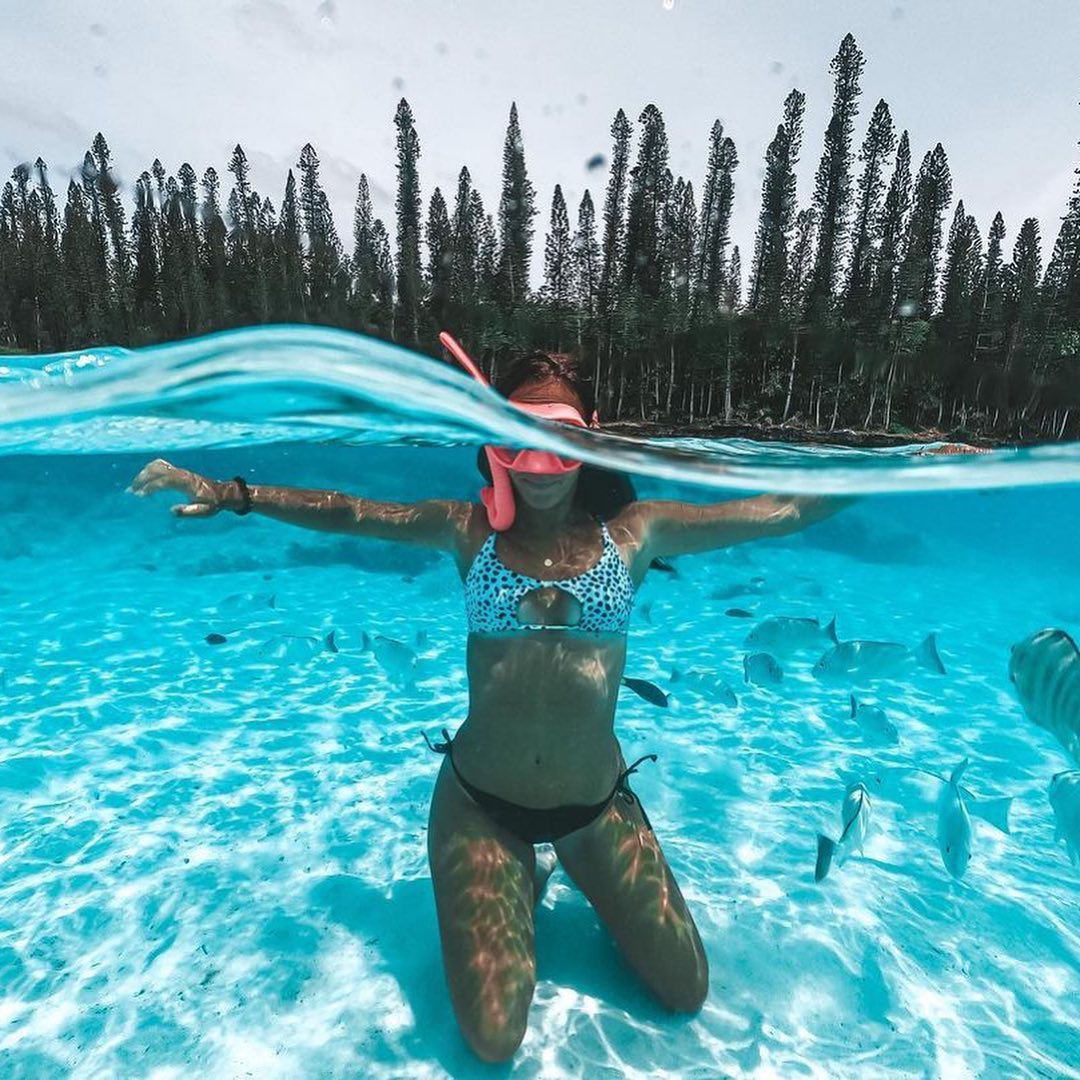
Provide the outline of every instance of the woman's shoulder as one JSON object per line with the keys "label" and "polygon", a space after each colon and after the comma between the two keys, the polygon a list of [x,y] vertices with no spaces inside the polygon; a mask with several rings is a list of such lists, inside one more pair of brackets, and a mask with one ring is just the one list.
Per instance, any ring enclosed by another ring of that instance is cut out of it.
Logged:
{"label": "woman's shoulder", "polygon": [[614,514],[603,521],[604,526],[614,541],[621,545],[639,540],[642,530],[648,519],[648,503],[639,500],[635,500],[625,504]]}

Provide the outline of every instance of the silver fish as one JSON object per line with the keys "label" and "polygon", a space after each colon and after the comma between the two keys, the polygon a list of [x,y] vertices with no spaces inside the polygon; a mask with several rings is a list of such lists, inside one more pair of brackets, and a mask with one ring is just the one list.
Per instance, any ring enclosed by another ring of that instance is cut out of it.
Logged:
{"label": "silver fish", "polygon": [[362,652],[369,652],[373,654],[378,664],[392,681],[401,685],[410,685],[415,681],[418,658],[412,648],[402,642],[379,635],[368,635],[365,631],[362,635]]}
{"label": "silver fish", "polygon": [[857,725],[866,741],[876,745],[896,745],[899,741],[899,734],[895,724],[890,721],[884,711],[878,707],[858,702],[853,693],[850,697],[850,717]]}
{"label": "silver fish", "polygon": [[834,841],[822,834],[818,833],[818,850],[815,871],[815,882],[821,882],[829,872],[834,856],[838,849],[849,852],[856,849],[862,851],[869,828],[871,816],[871,801],[866,786],[860,782],[854,782],[847,787],[841,810],[842,831],[838,840]]}
{"label": "silver fish", "polygon": [[330,631],[324,638],[316,635],[277,635],[263,642],[257,651],[260,658],[276,661],[282,663],[298,663],[306,661],[323,652],[335,653],[339,651],[334,639],[336,631]]}
{"label": "silver fish", "polygon": [[962,878],[968,866],[971,856],[972,829],[969,815],[965,806],[959,782],[968,765],[966,757],[953,771],[941,794],[938,805],[937,840],[943,862],[949,873],[956,879]]}
{"label": "silver fish", "polygon": [[891,674],[911,663],[932,672],[943,675],[947,673],[937,651],[936,635],[930,633],[916,649],[909,649],[900,643],[857,640],[840,642],[821,656],[813,668],[813,675],[819,679],[849,681],[856,679],[875,678]]}
{"label": "silver fish", "polygon": [[1056,818],[1055,841],[1065,840],[1067,853],[1073,865],[1080,864],[1080,771],[1068,771],[1056,774],[1052,779],[1049,789],[1049,799]]}
{"label": "silver fish", "polygon": [[669,681],[673,687],[685,687],[695,694],[714,701],[731,708],[737,707],[738,701],[736,694],[731,688],[716,672],[697,668],[684,671],[673,667]]}
{"label": "silver fish", "polygon": [[1015,686],[1024,711],[1035,724],[1051,732],[1076,761],[1080,764],[1080,651],[1074,641],[1064,630],[1049,628],[1038,632],[1012,647],[1009,664],[1009,678]]}
{"label": "silver fish", "polygon": [[776,686],[783,680],[783,671],[776,659],[768,653],[760,652],[744,656],[744,678],[747,683],[765,686]]}
{"label": "silver fish", "polygon": [[254,611],[265,608],[273,609],[277,608],[276,593],[260,593],[237,593],[231,594],[220,601],[216,609],[219,613],[224,614]]}
{"label": "silver fish", "polygon": [[775,655],[787,655],[807,649],[820,648],[829,644],[837,644],[835,618],[823,627],[818,619],[784,616],[773,616],[763,620],[749,632],[745,640],[747,646],[756,650],[769,652]]}

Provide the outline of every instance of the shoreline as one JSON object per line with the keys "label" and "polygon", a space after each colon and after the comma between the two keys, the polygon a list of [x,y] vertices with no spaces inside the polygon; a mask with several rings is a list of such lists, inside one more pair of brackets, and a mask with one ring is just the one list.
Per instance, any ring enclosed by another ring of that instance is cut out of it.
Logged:
{"label": "shoreline", "polygon": [[950,443],[980,449],[1013,449],[1044,444],[1048,440],[1007,438],[967,432],[953,432],[930,430],[900,434],[882,431],[840,428],[830,431],[796,424],[780,425],[715,421],[699,422],[679,426],[659,421],[622,420],[602,424],[602,430],[616,435],[646,438],[699,438],[722,439],[740,438],[752,441],[798,443],[872,449],[893,447],[924,443]]}

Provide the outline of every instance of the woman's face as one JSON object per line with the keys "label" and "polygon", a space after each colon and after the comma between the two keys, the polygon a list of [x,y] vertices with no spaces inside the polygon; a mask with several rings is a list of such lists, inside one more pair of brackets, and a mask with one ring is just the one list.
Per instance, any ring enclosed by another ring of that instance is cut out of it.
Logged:
{"label": "woman's face", "polygon": [[[573,496],[578,480],[578,470],[562,473],[544,474],[517,472],[510,469],[509,474],[517,497],[533,509],[542,510],[551,509]],[[584,408],[582,401],[575,391],[561,379],[548,379],[543,381],[524,384],[510,395],[510,400],[533,404],[567,404],[583,414]]]}

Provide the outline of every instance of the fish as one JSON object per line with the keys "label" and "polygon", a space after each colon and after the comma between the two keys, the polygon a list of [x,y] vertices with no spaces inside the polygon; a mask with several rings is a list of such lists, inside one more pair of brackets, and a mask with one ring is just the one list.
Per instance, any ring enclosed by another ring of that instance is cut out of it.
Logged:
{"label": "fish", "polygon": [[1009,662],[1008,673],[1025,712],[1032,722],[1052,733],[1076,762],[1080,765],[1080,648],[1064,629],[1046,628],[1012,646]]}
{"label": "fish", "polygon": [[725,611],[725,615],[729,617],[744,619],[753,617],[753,613],[751,611],[741,608],[730,608]]}
{"label": "fish", "polygon": [[675,576],[678,576],[678,571],[674,564],[669,560],[662,557],[655,557],[650,561],[649,568],[657,571]]}
{"label": "fish", "polygon": [[289,634],[277,635],[264,641],[258,649],[258,655],[263,658],[286,663],[296,663],[309,660],[323,651],[330,652],[339,652],[334,641],[334,630],[322,637],[315,635],[295,635]]}
{"label": "fish", "polygon": [[1073,770],[1055,774],[1051,781],[1048,796],[1056,818],[1055,842],[1064,839],[1070,862],[1074,865],[1080,864],[1080,771]]}
{"label": "fish", "polygon": [[652,625],[652,615],[653,601],[649,600],[640,605],[640,613],[645,622]]}
{"label": "fish", "polygon": [[777,685],[783,680],[783,672],[778,662],[772,655],[762,652],[744,655],[744,678],[747,683],[765,686]]}
{"label": "fish", "polygon": [[379,635],[369,635],[363,631],[361,652],[373,654],[377,663],[392,681],[401,685],[411,685],[415,679],[418,661],[418,657],[412,648],[402,642]]}
{"label": "fish", "polygon": [[276,593],[234,593],[224,598],[217,606],[218,611],[224,613],[256,610],[263,607],[272,609],[276,609]]}
{"label": "fish", "polygon": [[685,685],[688,689],[702,697],[710,699],[731,708],[736,708],[738,704],[737,696],[730,686],[719,677],[716,672],[696,668],[685,671],[673,667],[670,678],[671,684]]}
{"label": "fish", "polygon": [[668,695],[653,683],[642,679],[623,677],[621,683],[649,703],[662,708],[668,708]]}
{"label": "fish", "polygon": [[937,842],[944,866],[957,881],[964,876],[971,858],[972,827],[960,787],[960,780],[970,761],[966,758],[954,768],[941,794],[938,805]]}
{"label": "fish", "polygon": [[821,656],[813,668],[812,674],[819,679],[847,681],[880,677],[891,674],[913,662],[918,666],[934,673],[943,675],[947,673],[938,653],[935,634],[930,633],[916,649],[910,649],[900,643],[857,640],[839,642]]}
{"label": "fish", "polygon": [[745,646],[761,651],[767,651],[776,655],[787,655],[807,649],[821,647],[823,643],[838,644],[835,617],[824,628],[817,619],[785,616],[772,616],[757,624],[748,634],[745,640]]}
{"label": "fish", "polygon": [[761,594],[765,588],[765,578],[759,576],[750,579],[747,583],[722,587],[714,590],[710,594],[710,600],[727,600],[750,594]]}
{"label": "fish", "polygon": [[861,852],[869,829],[871,814],[871,802],[868,790],[862,782],[854,782],[847,787],[841,810],[842,831],[838,840],[834,841],[819,832],[817,839],[818,848],[815,869],[815,882],[820,882],[828,875],[836,850],[849,851],[857,849]]}
{"label": "fish", "polygon": [[888,718],[882,708],[858,702],[853,693],[850,697],[850,717],[857,725],[866,741],[878,745],[896,745],[899,741],[898,729]]}
{"label": "fish", "polygon": [[[874,792],[876,796],[897,801],[908,801],[913,797],[919,799],[920,795],[905,788],[904,780],[912,773],[928,776],[943,785],[948,785],[948,779],[939,773],[916,766],[904,765],[877,767],[868,780],[868,785]],[[965,805],[970,815],[981,819],[1004,834],[1010,834],[1009,815],[1013,800],[1012,796],[988,798],[978,795],[963,784],[958,787],[965,801]]]}
{"label": "fish", "polygon": [[205,638],[206,643],[212,645],[220,645],[227,642],[226,636],[219,633],[208,633]]}

